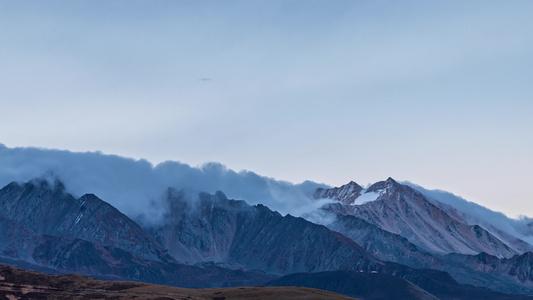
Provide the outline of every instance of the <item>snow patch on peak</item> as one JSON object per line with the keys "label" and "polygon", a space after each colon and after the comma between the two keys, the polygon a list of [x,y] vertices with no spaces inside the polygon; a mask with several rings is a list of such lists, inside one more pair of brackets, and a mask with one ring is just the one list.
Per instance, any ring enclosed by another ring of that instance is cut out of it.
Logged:
{"label": "snow patch on peak", "polygon": [[351,205],[359,205],[377,200],[379,196],[381,196],[386,190],[387,189],[383,189],[372,191],[368,191],[365,189],[360,192],[362,194],[358,197],[357,197]]}

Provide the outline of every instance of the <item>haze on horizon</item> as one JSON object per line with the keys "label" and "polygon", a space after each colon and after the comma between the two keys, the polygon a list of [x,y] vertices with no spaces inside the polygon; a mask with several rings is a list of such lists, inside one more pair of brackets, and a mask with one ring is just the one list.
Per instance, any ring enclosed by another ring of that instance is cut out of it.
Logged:
{"label": "haze on horizon", "polygon": [[429,189],[443,189],[515,218],[519,214],[533,216],[533,138],[533,60],[532,1],[456,1],[436,2],[414,1],[160,1],[154,2],[132,1],[23,1],[0,1],[0,142],[8,147],[38,147],[76,151],[96,151],[147,160],[155,164],[171,159],[195,166],[211,161],[219,162],[236,171],[243,169],[265,176],[296,183],[309,180],[337,187],[352,180],[362,184],[393,178],[413,182]]}

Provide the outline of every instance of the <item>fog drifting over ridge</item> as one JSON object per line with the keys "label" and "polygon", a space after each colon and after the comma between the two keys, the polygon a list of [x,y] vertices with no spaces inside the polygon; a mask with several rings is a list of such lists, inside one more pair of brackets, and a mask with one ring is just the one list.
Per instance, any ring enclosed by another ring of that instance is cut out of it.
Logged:
{"label": "fog drifting over ridge", "polygon": [[91,192],[130,217],[134,218],[144,215],[148,220],[155,221],[165,211],[161,201],[168,187],[192,191],[214,193],[221,190],[231,199],[245,200],[249,204],[263,204],[281,213],[299,216],[323,205],[325,200],[314,200],[310,197],[317,187],[327,187],[325,185],[307,181],[297,184],[261,176],[249,171],[236,172],[219,163],[207,163],[199,167],[195,167],[175,161],[168,161],[155,165],[145,160],[136,160],[115,155],[108,155],[97,152],[84,152],[84,153],[28,147],[9,148],[0,143],[0,186],[3,187],[13,181],[26,182],[38,177],[54,176],[65,184],[67,191],[78,197]]}
{"label": "fog drifting over ridge", "polygon": [[438,205],[439,202],[445,206],[449,206],[467,222],[470,224],[476,224],[481,226],[501,239],[506,240],[498,231],[502,231],[519,238],[533,245],[533,231],[530,224],[533,224],[533,219],[527,216],[522,215],[517,218],[510,218],[503,213],[495,211],[473,202],[467,200],[450,192],[439,190],[429,190],[410,182],[403,182],[401,183],[409,186],[423,194],[429,200],[438,206],[443,207],[442,205]]}

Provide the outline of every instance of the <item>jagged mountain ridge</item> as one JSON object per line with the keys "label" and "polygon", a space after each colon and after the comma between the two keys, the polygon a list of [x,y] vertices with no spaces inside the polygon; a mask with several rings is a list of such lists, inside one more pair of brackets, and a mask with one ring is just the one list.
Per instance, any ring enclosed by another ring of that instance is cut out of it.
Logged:
{"label": "jagged mountain ridge", "polygon": [[[328,227],[341,233],[355,241],[376,257],[382,260],[396,262],[416,268],[426,268],[444,271],[449,273],[459,282],[476,286],[482,286],[509,293],[528,293],[532,287],[531,266],[526,259],[530,253],[526,253],[522,255],[516,255],[508,259],[502,259],[483,253],[477,255],[451,254],[441,256],[425,252],[402,237],[383,230],[354,216],[346,215],[337,217],[336,221],[328,225]],[[504,265],[517,265],[513,268],[496,267]],[[478,256],[492,258],[487,260],[477,260]],[[511,263],[525,260],[525,263]]]}
{"label": "jagged mountain ridge", "polygon": [[[381,262],[370,255],[361,247],[351,240],[338,233],[300,218],[289,216],[284,217],[262,205],[251,206],[242,201],[229,200],[221,192],[214,195],[200,193],[198,202],[191,202],[180,196],[180,192],[176,191],[170,196],[171,206],[167,227],[150,228],[155,240],[143,228],[111,206],[93,195],[85,195],[78,199],[65,192],[63,185],[58,182],[51,184],[44,180],[36,180],[24,184],[12,183],[0,190],[0,219],[4,221],[0,230],[3,256],[9,259],[26,261],[48,267],[69,270],[68,264],[82,266],[84,262],[73,261],[66,249],[85,249],[89,252],[98,252],[91,257],[107,257],[107,263],[114,264],[113,256],[102,252],[105,247],[125,251],[123,255],[164,262],[176,260],[192,264],[212,261],[244,269],[259,269],[276,274],[286,274],[296,271],[321,271],[339,268],[362,269],[376,268]],[[325,244],[314,244],[319,240]],[[169,248],[162,247],[159,241]]]}
{"label": "jagged mountain ridge", "polygon": [[445,211],[451,216],[463,222],[473,225],[477,224],[481,226],[503,241],[510,247],[520,253],[533,251],[533,232],[531,224],[532,219],[523,216],[519,219],[512,219],[500,212],[496,212],[473,202],[468,201],[451,193],[439,190],[428,190],[415,184],[407,182],[406,184],[424,195],[430,201],[437,206]]}
{"label": "jagged mountain ridge", "polygon": [[[172,256],[178,260],[193,263],[208,261],[221,262],[243,266],[249,269],[259,269],[276,274],[286,274],[296,272],[308,272],[348,268],[353,270],[371,268],[380,262],[370,255],[360,246],[344,236],[325,227],[289,215],[283,216],[262,205],[251,206],[242,201],[230,200],[221,192],[214,194],[200,193],[197,199],[191,201],[184,192],[171,189],[167,193],[170,210],[161,223],[165,225],[148,228],[148,232],[167,249]],[[319,246],[314,244],[320,240]]]}
{"label": "jagged mountain ridge", "polygon": [[[404,237],[412,243],[421,248],[432,253],[445,254],[450,253],[473,254],[484,252],[500,257],[510,257],[518,253],[479,225],[470,225],[465,222],[460,222],[426,199],[422,194],[407,186],[399,184],[391,178],[384,181],[375,183],[366,190],[359,190],[359,196],[354,198],[351,194],[349,201],[343,200],[342,196],[346,190],[354,190],[354,182],[336,189],[336,193],[332,194],[327,190],[316,191],[315,197],[326,195],[346,205],[329,205],[325,209],[333,211],[340,215],[351,215],[364,220],[384,230]],[[354,202],[363,197],[368,193],[372,193],[372,197],[365,197],[372,200],[354,206]]]}
{"label": "jagged mountain ridge", "polygon": [[[487,287],[509,293],[529,293],[532,283],[527,275],[529,270],[527,263],[517,264],[522,267],[513,269],[501,267],[494,272],[491,266],[486,266],[476,261],[474,254],[462,254],[454,253],[446,255],[442,253],[426,250],[423,246],[414,244],[400,234],[392,233],[380,227],[388,223],[375,221],[380,219],[379,212],[385,215],[397,213],[389,207],[391,203],[383,203],[389,201],[397,206],[398,198],[403,198],[405,211],[421,215],[428,211],[419,209],[421,203],[431,211],[436,210],[435,206],[443,211],[433,214],[441,217],[449,212],[433,199],[430,204],[414,191],[406,186],[397,183],[391,179],[376,183],[365,190],[353,182],[337,188],[326,190],[317,190],[315,197],[329,196],[339,202],[330,204],[322,208],[333,221],[325,225],[334,230],[338,231],[357,242],[379,259],[397,262],[414,267],[435,269],[448,272],[461,283]],[[489,246],[486,250],[505,243],[488,234],[480,225],[471,225],[462,220],[460,215],[451,214],[439,220],[450,220],[461,223],[463,228],[470,226],[470,232],[475,233],[475,238],[482,237],[481,241]],[[509,265],[511,261],[523,256],[516,254],[507,258],[492,256],[481,251],[479,255],[489,255],[497,261],[497,265]],[[409,218],[392,219],[392,223],[397,226],[417,218]],[[389,190],[391,186],[397,190],[395,199],[390,200]],[[365,207],[359,215],[351,213],[361,207]],[[440,230],[450,227],[448,222],[447,226],[441,226]],[[424,226],[417,226],[418,229],[424,230]],[[368,221],[364,220],[364,214],[368,217]],[[438,236],[438,226],[434,232]],[[343,197],[350,197],[348,202]],[[457,228],[457,223],[450,223]],[[473,238],[470,233],[466,238]],[[372,193],[370,197],[365,192]],[[374,215],[367,210],[373,210]],[[489,239],[482,238],[489,235]],[[441,225],[447,225],[444,221]],[[335,218],[331,217],[334,212]]]}
{"label": "jagged mountain ridge", "polygon": [[[307,227],[324,228],[316,225],[311,226],[303,219],[290,216],[284,217],[262,205],[249,206],[244,201],[228,200],[222,192],[212,195],[203,193],[193,202],[187,200],[184,191],[169,190],[171,213],[166,216],[165,226],[148,230],[172,254],[179,254],[182,249],[190,249],[191,245],[197,257],[191,262],[221,259],[222,262],[242,266],[253,267],[277,274],[284,274],[292,272],[301,272],[301,268],[290,266],[294,263],[289,257],[294,254],[306,257],[310,243],[304,243],[303,250],[289,252],[288,260],[278,260],[287,256],[281,252],[276,252],[276,248],[292,249],[279,239],[287,236],[282,232],[305,232],[305,230],[292,230],[296,220]],[[421,267],[442,270],[451,270],[447,261],[438,256],[433,255],[417,247],[404,238],[381,229],[365,221],[349,215],[339,216],[335,222],[327,226],[334,231],[342,233],[380,259],[402,263],[417,268]],[[395,274],[401,277],[410,275],[409,280],[419,280],[420,275],[412,275],[412,271],[402,266],[386,263],[363,266],[363,269]],[[358,270],[361,264],[350,262],[343,266],[338,262],[343,260],[338,258],[325,266],[305,265],[304,271],[310,271],[347,269]],[[518,285],[504,282],[499,288],[508,292],[527,291]],[[312,241],[320,240],[322,249],[332,244],[319,235],[308,237]],[[481,286],[491,287],[491,280],[499,280],[494,275],[486,280],[478,282]],[[305,241],[307,233],[302,236],[292,234],[288,237],[299,241]],[[248,236],[242,240],[239,236],[242,231]],[[251,259],[250,253],[255,253],[255,258]],[[234,250],[235,245],[239,245],[238,251]],[[487,277],[480,273],[474,276]],[[286,266],[281,269],[275,269],[281,266]],[[263,237],[268,237],[266,243]],[[375,247],[368,245],[374,243]],[[171,242],[171,246],[165,239]],[[274,257],[274,261],[268,261]]]}
{"label": "jagged mountain ridge", "polygon": [[353,181],[351,181],[347,184],[342,186],[329,189],[323,188],[318,188],[314,194],[314,198],[318,199],[323,198],[334,199],[339,201],[345,204],[353,204],[355,200],[360,196],[363,189],[362,187]]}
{"label": "jagged mountain ridge", "polygon": [[[0,190],[0,216],[10,219],[27,227],[36,232],[59,237],[78,238],[106,246],[116,247],[148,259],[162,261],[168,261],[173,260],[161,246],[136,223],[112,206],[91,194],[85,195],[78,199],[67,193],[62,183],[58,181],[51,183],[46,180],[39,179],[23,184],[12,182]],[[98,218],[99,222],[94,222],[94,218]]]}
{"label": "jagged mountain ridge", "polygon": [[[60,182],[51,183],[40,180],[34,180],[24,184],[12,183],[0,190],[0,261],[15,266],[61,274],[73,272],[107,280],[131,280],[193,288],[244,285],[261,285],[274,277],[263,272],[254,271],[232,270],[214,265],[190,266],[175,262],[157,242],[136,223],[110,205],[92,195],[86,195],[76,199],[66,192]],[[82,217],[79,212],[85,212]]]}
{"label": "jagged mountain ridge", "polygon": [[[214,195],[200,194],[197,202],[190,202],[179,198],[181,191],[174,191],[168,201],[174,201],[178,208],[168,221],[175,238],[188,243],[182,244],[191,249],[190,253],[200,250],[218,249],[200,257],[204,262],[210,259],[223,264],[250,269],[255,268],[278,274],[287,274],[296,270],[316,271],[342,269],[356,269],[372,270],[405,278],[423,286],[434,271],[417,271],[402,265],[382,262],[372,257],[353,241],[339,233],[290,215],[284,217],[262,205],[251,206],[242,201],[228,200],[222,192]],[[259,283],[265,279],[265,274],[217,267],[216,264],[202,263],[201,267],[187,266],[172,262],[149,260],[124,249],[102,244],[96,239],[89,241],[73,236],[54,236],[39,232],[38,221],[46,222],[48,216],[42,215],[52,211],[46,205],[29,213],[22,211],[19,206],[32,201],[39,204],[54,195],[50,201],[61,208],[79,207],[72,205],[72,199],[81,203],[83,198],[77,199],[63,192],[60,185],[35,182],[16,184],[15,189],[0,189],[1,204],[13,210],[16,220],[9,219],[9,214],[1,215],[5,222],[0,223],[0,254],[6,259],[25,259],[42,267],[54,268],[63,272],[79,269],[87,275],[94,275],[104,279],[121,278],[167,284],[178,284],[190,287],[201,284],[201,277],[217,286],[238,282]],[[100,210],[82,217],[76,222],[79,211],[66,209],[61,211],[71,212],[63,216],[55,211],[58,220],[41,227],[52,232],[61,224],[77,225],[85,217],[91,225],[86,230],[97,231],[123,218],[123,222],[134,222],[120,213],[102,214]],[[155,234],[152,243],[163,249],[164,234]],[[97,208],[102,207],[112,210],[94,195],[90,195]],[[225,240],[229,247],[225,251],[212,241]],[[82,231],[70,230],[91,237],[100,235]],[[110,238],[129,235],[121,232],[115,232]],[[28,238],[16,239],[13,234],[25,234]],[[118,231],[129,228],[117,226],[113,230]],[[148,234],[137,225],[143,236]],[[7,199],[20,203],[6,203]],[[11,252],[13,244],[18,252]],[[34,228],[21,223],[26,219],[27,224]],[[124,246],[120,240],[117,246]],[[27,244],[28,239],[35,242]],[[110,242],[107,237],[103,242]],[[183,236],[178,232],[186,232]]]}

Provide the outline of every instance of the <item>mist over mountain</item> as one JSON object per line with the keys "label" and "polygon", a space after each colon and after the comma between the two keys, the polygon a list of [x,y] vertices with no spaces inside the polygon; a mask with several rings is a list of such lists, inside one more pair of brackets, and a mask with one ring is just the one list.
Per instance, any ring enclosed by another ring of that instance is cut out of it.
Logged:
{"label": "mist over mountain", "polygon": [[[531,245],[533,245],[533,219],[526,216],[522,216],[517,219],[511,218],[500,212],[493,211],[476,203],[466,200],[461,197],[449,192],[440,190],[429,190],[410,182],[406,182],[405,184],[420,192],[430,201],[444,210],[450,215],[461,219],[472,225],[477,224],[482,226],[487,230],[499,238],[511,244],[516,248],[522,251],[532,251]],[[524,245],[516,241],[516,238],[526,241],[529,245]]]}
{"label": "mist over mountain", "polygon": [[[314,195],[317,189],[325,191],[329,186],[309,181],[297,184],[265,177],[249,171],[234,171],[219,163],[207,163],[197,168],[180,162],[168,161],[155,165],[145,160],[136,160],[115,155],[108,155],[97,152],[75,152],[27,147],[10,148],[0,144],[0,187],[13,181],[26,182],[38,177],[48,179],[52,185],[57,178],[64,183],[67,191],[77,197],[90,193],[95,194],[132,218],[153,222],[161,220],[168,207],[166,192],[169,187],[190,192],[192,196],[188,198],[194,201],[196,192],[215,193],[222,190],[229,199],[241,199],[250,204],[263,204],[283,215],[303,216],[312,222],[325,225],[335,221],[335,216],[320,209],[324,204],[334,202],[329,195]],[[492,211],[480,205],[463,199],[445,191],[431,191],[412,183],[405,183],[421,193],[435,205],[447,212],[450,216],[459,218],[471,225],[480,225],[491,233],[521,252],[529,251],[533,242],[533,218],[512,219],[499,212]],[[343,192],[343,201],[352,201],[365,202],[364,198],[376,193],[363,193],[363,197],[359,197],[362,187],[352,181]]]}
{"label": "mist over mountain", "polygon": [[136,160],[115,155],[106,155],[99,152],[91,152],[79,153],[61,150],[54,150],[35,148],[8,148],[0,143],[0,186],[4,186],[13,181],[26,182],[38,177],[47,178],[52,184],[57,178],[64,182],[69,192],[78,197],[88,193],[94,193],[130,217],[137,218],[142,215],[146,221],[158,221],[167,208],[164,199],[167,188],[184,189],[193,192],[203,192],[214,193],[221,190],[231,199],[244,199],[251,204],[261,203],[282,214],[289,214],[299,216],[321,206],[330,200],[313,200],[311,196],[317,188],[327,186],[309,181],[298,184],[294,184],[265,177],[249,171],[234,171],[219,163],[207,163],[196,168],[180,162],[168,161],[155,165],[145,160]]}

